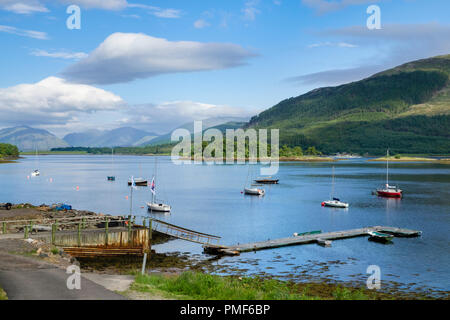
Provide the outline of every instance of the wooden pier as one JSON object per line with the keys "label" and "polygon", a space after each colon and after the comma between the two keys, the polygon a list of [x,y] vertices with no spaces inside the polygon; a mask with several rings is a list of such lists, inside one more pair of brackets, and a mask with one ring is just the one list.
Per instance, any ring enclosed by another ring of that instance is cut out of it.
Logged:
{"label": "wooden pier", "polygon": [[368,236],[369,231],[376,231],[394,235],[398,237],[417,237],[421,235],[421,231],[412,230],[392,227],[375,226],[373,227],[369,227],[349,230],[324,233],[313,233],[296,236],[291,237],[244,244],[240,244],[232,246],[217,245],[207,244],[203,246],[205,253],[216,255],[238,255],[243,252],[248,252],[297,245],[308,244],[312,243],[323,244],[327,241],[337,240],[357,237]]}

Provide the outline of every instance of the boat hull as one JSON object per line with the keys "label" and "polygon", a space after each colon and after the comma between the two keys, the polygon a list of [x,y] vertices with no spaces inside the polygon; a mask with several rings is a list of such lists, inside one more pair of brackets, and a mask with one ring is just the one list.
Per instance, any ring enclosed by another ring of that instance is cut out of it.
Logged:
{"label": "boat hull", "polygon": [[263,196],[265,195],[265,190],[263,189],[257,189],[249,188],[245,188],[244,192],[246,195]]}
{"label": "boat hull", "polygon": [[327,207],[340,208],[348,208],[350,204],[341,202],[333,201],[324,201],[323,204],[323,206]]}
{"label": "boat hull", "polygon": [[171,211],[171,207],[170,205],[154,203],[147,203],[148,210],[154,212],[169,212]]}
{"label": "boat hull", "polygon": [[402,192],[400,191],[395,191],[397,192],[391,191],[378,190],[377,189],[376,194],[381,197],[394,198],[401,198],[402,196]]}
{"label": "boat hull", "polygon": [[279,180],[278,179],[274,180],[270,179],[263,179],[259,180],[253,180],[257,183],[262,184],[278,184],[279,182]]}
{"label": "boat hull", "polygon": [[369,241],[372,241],[382,243],[391,243],[394,237],[394,236],[387,234],[376,232],[369,232]]}
{"label": "boat hull", "polygon": [[[138,186],[148,186],[148,182],[146,181],[135,181],[135,185]],[[129,186],[133,185],[132,184],[129,180],[128,185]]]}

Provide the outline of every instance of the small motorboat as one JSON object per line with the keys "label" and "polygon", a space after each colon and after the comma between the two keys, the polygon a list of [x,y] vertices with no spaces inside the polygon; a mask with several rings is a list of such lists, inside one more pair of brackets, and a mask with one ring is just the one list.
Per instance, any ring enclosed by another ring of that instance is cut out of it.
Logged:
{"label": "small motorboat", "polygon": [[256,188],[245,188],[244,191],[245,194],[248,195],[263,196],[265,195],[265,191],[264,189]]}
{"label": "small motorboat", "polygon": [[109,181],[115,181],[115,176],[108,176],[107,179]]}
{"label": "small motorboat", "polygon": [[34,170],[31,174],[31,176],[36,177],[36,176],[40,176],[40,171],[38,170]]}
{"label": "small motorboat", "polygon": [[[148,186],[148,181],[142,178],[138,178],[134,179],[135,186]],[[128,182],[129,187],[130,186],[132,185],[132,181],[130,179]]]}
{"label": "small motorboat", "polygon": [[170,212],[171,210],[171,206],[166,204],[153,202],[151,203],[147,203],[148,211],[155,212]]}
{"label": "small motorboat", "polygon": [[393,235],[383,233],[375,231],[370,231],[368,232],[369,236],[369,240],[372,241],[383,243],[388,243],[392,241],[394,237]]}
{"label": "small motorboat", "polygon": [[336,198],[332,198],[334,199],[322,202],[322,206],[326,207],[343,208],[348,208],[349,206],[349,204],[344,202],[341,202],[340,199]]}
{"label": "small motorboat", "polygon": [[279,179],[272,179],[272,177],[269,177],[265,178],[259,178],[255,180],[254,181],[259,184],[277,184],[279,183]]}

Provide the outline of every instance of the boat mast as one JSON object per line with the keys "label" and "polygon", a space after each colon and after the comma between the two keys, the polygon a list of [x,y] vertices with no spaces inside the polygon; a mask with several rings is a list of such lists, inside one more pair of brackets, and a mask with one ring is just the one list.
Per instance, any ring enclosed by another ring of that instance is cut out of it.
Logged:
{"label": "boat mast", "polygon": [[[157,168],[157,157],[155,154],[155,166],[153,180],[155,184],[155,186],[156,186],[156,182]],[[155,203],[155,199],[156,187],[155,187],[154,193],[153,191],[152,194],[152,203]],[[153,182],[152,183],[153,185]]]}
{"label": "boat mast", "polygon": [[387,167],[386,176],[386,186],[388,189],[389,185],[389,149],[387,149],[387,160],[386,165],[387,165],[386,169]]}
{"label": "boat mast", "polygon": [[332,168],[332,187],[331,196],[331,200],[333,200],[334,196],[334,186],[335,180],[334,165]]}

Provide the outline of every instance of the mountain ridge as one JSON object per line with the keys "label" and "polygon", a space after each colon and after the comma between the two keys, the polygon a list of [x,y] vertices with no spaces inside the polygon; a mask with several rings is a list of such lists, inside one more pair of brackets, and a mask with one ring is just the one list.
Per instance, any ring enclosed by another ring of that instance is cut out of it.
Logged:
{"label": "mountain ridge", "polygon": [[286,99],[251,119],[245,128],[280,128],[280,143],[292,146],[297,145],[304,147],[314,145],[325,153],[346,152],[381,154],[389,147],[400,153],[449,153],[450,147],[448,132],[450,109],[450,55],[436,57],[409,62],[391,69],[375,74],[365,79],[333,87],[318,88],[299,96]]}

